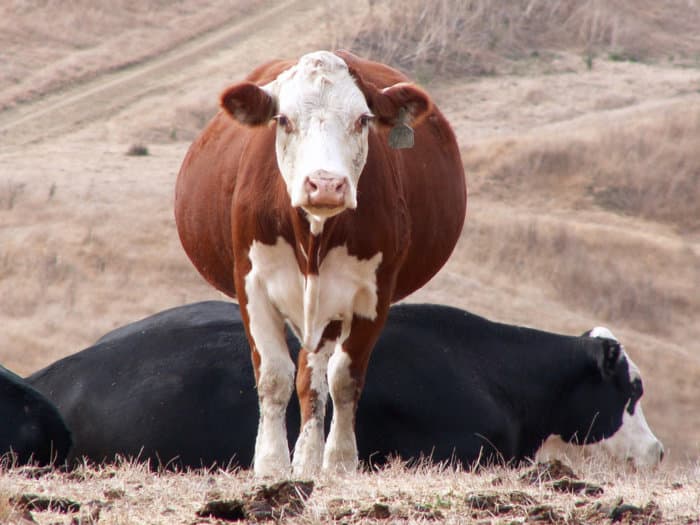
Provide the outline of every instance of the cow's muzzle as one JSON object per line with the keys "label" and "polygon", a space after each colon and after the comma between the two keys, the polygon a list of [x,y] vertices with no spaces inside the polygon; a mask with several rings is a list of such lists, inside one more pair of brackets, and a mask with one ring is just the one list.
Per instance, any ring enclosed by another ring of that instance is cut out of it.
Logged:
{"label": "cow's muzzle", "polygon": [[304,190],[307,196],[307,206],[314,208],[326,208],[330,209],[345,208],[349,189],[347,178],[324,171],[318,171],[306,177],[304,184]]}

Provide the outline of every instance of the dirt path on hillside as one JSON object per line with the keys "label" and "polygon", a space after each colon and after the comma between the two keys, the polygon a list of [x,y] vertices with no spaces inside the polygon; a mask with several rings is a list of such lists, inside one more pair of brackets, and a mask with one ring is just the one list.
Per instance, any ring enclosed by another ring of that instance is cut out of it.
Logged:
{"label": "dirt path on hillside", "polygon": [[49,95],[39,100],[0,113],[0,141],[5,149],[21,147],[74,131],[100,119],[106,119],[139,100],[159,91],[184,69],[193,63],[204,59],[223,48],[232,46],[252,34],[264,35],[267,29],[312,5],[308,0],[287,0],[266,8],[237,22],[203,34],[181,45],[158,57],[126,69],[101,75],[94,80]]}

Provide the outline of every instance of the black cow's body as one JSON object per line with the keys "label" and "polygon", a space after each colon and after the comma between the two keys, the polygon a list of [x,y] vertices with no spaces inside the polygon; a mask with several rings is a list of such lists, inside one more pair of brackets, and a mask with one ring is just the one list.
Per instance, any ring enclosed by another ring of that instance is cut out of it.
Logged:
{"label": "black cow's body", "polygon": [[32,462],[44,465],[54,462],[58,464],[65,461],[71,442],[71,436],[56,407],[47,399],[23,379],[0,365],[0,456],[12,452],[15,457],[10,460],[17,464]]}
{"label": "black cow's body", "polygon": [[[631,381],[626,358],[615,340],[586,337],[570,337],[496,323],[457,309],[434,305],[395,305],[373,355],[357,417],[357,436],[360,459],[378,464],[394,453],[406,458],[431,455],[434,460],[457,460],[465,465],[480,461],[515,461],[532,457],[549,434],[592,442],[611,436],[620,426],[628,401],[633,410],[641,391],[641,382]],[[176,308],[114,331],[90,348],[63,359],[29,377],[29,382],[56,403],[74,434],[73,457],[85,456],[97,462],[120,454],[180,466],[238,463],[249,467],[253,457],[258,414],[257,397],[243,325],[236,305],[213,301]],[[299,429],[299,408],[294,402],[288,412],[288,427],[292,444]],[[294,337],[288,336],[289,348],[297,349]]]}

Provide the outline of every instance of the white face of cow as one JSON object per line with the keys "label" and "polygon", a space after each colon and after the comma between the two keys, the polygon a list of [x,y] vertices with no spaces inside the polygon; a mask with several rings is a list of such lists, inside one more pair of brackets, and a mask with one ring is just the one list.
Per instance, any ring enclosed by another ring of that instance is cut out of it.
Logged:
{"label": "white face of cow", "polygon": [[[556,458],[561,459],[566,457],[587,456],[610,456],[618,460],[626,461],[636,468],[646,468],[656,466],[662,460],[664,452],[663,446],[653,433],[645,418],[639,398],[632,398],[624,409],[621,427],[610,437],[595,443],[581,446],[565,442],[558,436],[550,436],[537,452],[536,457],[537,461],[544,461]],[[641,376],[638,368],[623,350],[621,358],[627,359],[630,383],[641,385]],[[602,327],[596,327],[586,334],[591,337],[597,337],[618,340],[609,329]]]}
{"label": "white face of cow", "polygon": [[[304,56],[293,66],[279,74],[276,79],[263,86],[246,81],[230,86],[221,94],[221,105],[225,112],[240,123],[249,126],[267,125],[271,119],[276,121],[276,140],[275,151],[278,167],[285,182],[292,207],[302,207],[308,214],[312,232],[320,233],[325,219],[358,206],[357,185],[368,158],[370,121],[377,120],[377,126],[386,128],[411,123],[417,125],[431,113],[433,103],[423,90],[408,82],[399,82],[381,89],[362,78],[361,68],[369,67],[352,54],[340,50],[337,54],[319,50]],[[409,147],[396,142],[393,147]]]}
{"label": "white face of cow", "polygon": [[334,54],[324,50],[303,56],[296,65],[280,74],[276,80],[262,88],[277,100],[276,156],[279,168],[287,186],[292,206],[301,207],[312,216],[320,220],[357,206],[357,185],[368,155],[368,129],[372,116],[365,98],[352,77],[345,62]]}
{"label": "white face of cow", "polygon": [[[609,438],[589,447],[597,446],[616,458],[624,459],[631,462],[637,467],[649,467],[657,465],[662,459],[664,451],[663,446],[650,429],[643,412],[640,398],[630,400],[623,413],[622,425],[618,431]],[[623,356],[627,361],[630,381],[641,386],[641,375],[637,366],[623,350]],[[610,330],[604,327],[596,327],[589,332],[589,337],[602,337],[617,340]]]}

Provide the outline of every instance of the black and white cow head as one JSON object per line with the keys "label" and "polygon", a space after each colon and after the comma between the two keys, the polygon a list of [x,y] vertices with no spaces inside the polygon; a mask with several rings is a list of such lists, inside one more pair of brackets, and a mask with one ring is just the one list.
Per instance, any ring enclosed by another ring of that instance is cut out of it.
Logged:
{"label": "black and white cow head", "polygon": [[664,448],[647,423],[640,402],[643,392],[642,379],[638,368],[626,353],[611,331],[603,327],[597,327],[587,332],[582,336],[598,339],[600,344],[587,348],[591,361],[591,367],[585,379],[576,385],[572,392],[564,398],[562,433],[558,436],[551,436],[538,451],[537,460],[547,460],[554,456],[561,457],[573,446],[585,455],[608,455],[639,468],[656,466],[663,458]]}

